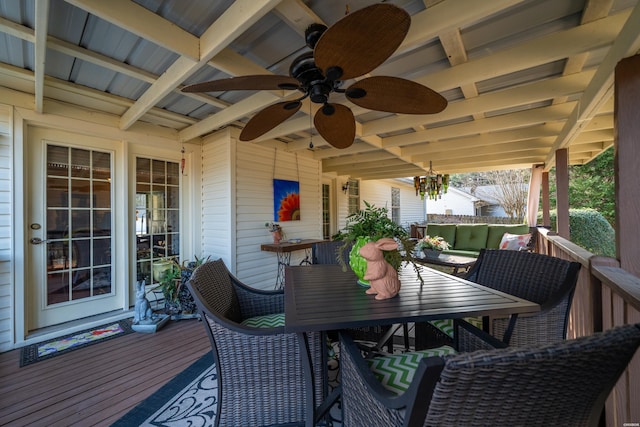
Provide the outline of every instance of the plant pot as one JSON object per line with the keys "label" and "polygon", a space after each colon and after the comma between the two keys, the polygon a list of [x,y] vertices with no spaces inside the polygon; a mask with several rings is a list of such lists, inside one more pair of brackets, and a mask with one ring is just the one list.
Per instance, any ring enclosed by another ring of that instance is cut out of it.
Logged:
{"label": "plant pot", "polygon": [[163,278],[166,272],[172,268],[173,262],[171,261],[158,261],[153,263],[153,278],[155,282],[160,282]]}
{"label": "plant pot", "polygon": [[282,235],[281,231],[274,231],[273,233],[272,231],[273,243],[275,244],[279,244],[282,239]]}
{"label": "plant pot", "polygon": [[424,252],[426,258],[434,259],[439,257],[442,252],[442,251],[434,249],[427,248],[423,248],[423,254]]}
{"label": "plant pot", "polygon": [[366,287],[370,287],[369,281],[363,279],[367,269],[367,261],[359,254],[359,249],[372,239],[365,237],[359,237],[354,243],[349,255],[349,265],[356,275],[358,279],[357,282],[360,286]]}

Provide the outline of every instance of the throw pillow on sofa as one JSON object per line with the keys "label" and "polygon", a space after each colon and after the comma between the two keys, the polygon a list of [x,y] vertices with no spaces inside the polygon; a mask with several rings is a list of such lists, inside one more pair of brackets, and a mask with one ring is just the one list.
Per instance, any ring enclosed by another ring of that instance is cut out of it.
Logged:
{"label": "throw pillow on sofa", "polygon": [[516,234],[504,233],[504,234],[499,246],[499,249],[508,250],[526,250],[528,245],[531,238],[531,233],[518,235]]}

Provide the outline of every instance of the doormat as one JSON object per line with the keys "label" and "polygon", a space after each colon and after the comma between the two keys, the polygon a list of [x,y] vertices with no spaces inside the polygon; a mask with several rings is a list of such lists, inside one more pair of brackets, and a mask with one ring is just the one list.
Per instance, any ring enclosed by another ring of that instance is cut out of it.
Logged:
{"label": "doormat", "polygon": [[57,338],[47,342],[32,344],[21,348],[20,367],[44,360],[81,348],[100,342],[128,334],[132,332],[131,323],[131,319],[124,319],[117,322],[79,332],[63,337]]}

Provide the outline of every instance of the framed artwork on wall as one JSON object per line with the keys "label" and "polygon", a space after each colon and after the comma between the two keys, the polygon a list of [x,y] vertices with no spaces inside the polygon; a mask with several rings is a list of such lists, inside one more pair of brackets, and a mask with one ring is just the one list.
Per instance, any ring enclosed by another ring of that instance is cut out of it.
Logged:
{"label": "framed artwork on wall", "polygon": [[299,182],[297,181],[274,179],[273,181],[274,199],[274,221],[279,222],[300,220],[300,211]]}

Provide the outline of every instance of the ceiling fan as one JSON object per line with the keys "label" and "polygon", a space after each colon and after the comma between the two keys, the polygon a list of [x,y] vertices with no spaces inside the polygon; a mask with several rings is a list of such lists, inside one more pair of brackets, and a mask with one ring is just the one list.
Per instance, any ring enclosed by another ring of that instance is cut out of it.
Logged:
{"label": "ceiling fan", "polygon": [[444,110],[448,102],[440,94],[420,84],[402,78],[387,76],[366,77],[343,89],[344,82],[369,73],[389,58],[401,44],[409,29],[411,18],[405,10],[393,5],[380,3],[359,10],[347,15],[328,28],[321,24],[310,24],[305,33],[306,45],[312,50],[304,53],[293,60],[289,70],[290,76],[278,75],[248,75],[193,84],[182,88],[183,92],[210,92],[240,90],[299,90],[303,95],[296,100],[279,102],[262,109],[247,122],[240,135],[240,140],[250,141],[269,131],[296,113],[302,106],[302,100],[309,97],[312,102],[323,105],[314,115],[314,125],[321,136],[331,145],[340,149],[349,147],[355,139],[355,118],[350,108],[344,105],[329,102],[330,93],[343,93],[349,101],[363,108],[385,112],[409,114],[433,114]]}

